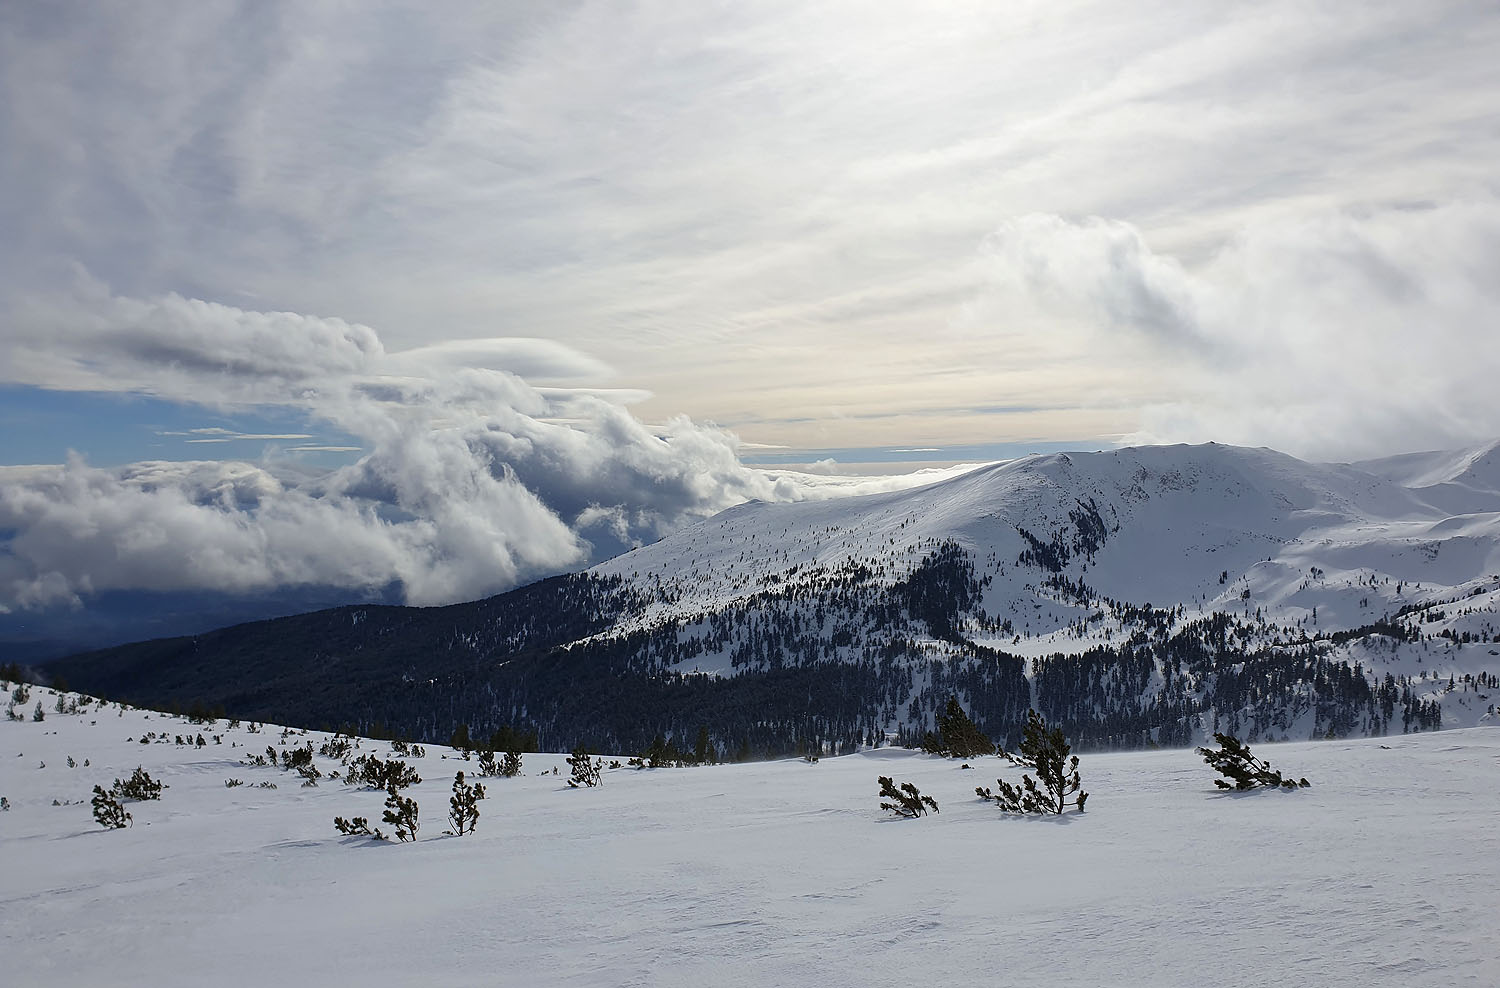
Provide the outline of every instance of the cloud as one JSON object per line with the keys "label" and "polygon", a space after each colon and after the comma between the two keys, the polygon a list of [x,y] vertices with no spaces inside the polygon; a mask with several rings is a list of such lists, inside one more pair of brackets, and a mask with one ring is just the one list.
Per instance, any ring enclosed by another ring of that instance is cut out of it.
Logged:
{"label": "cloud", "polygon": [[197,437],[184,439],[187,443],[213,443],[246,440],[304,440],[314,438],[309,434],[298,433],[268,434],[245,433],[218,427],[193,428],[185,431],[158,431],[157,435],[173,437]]}
{"label": "cloud", "polygon": [[118,296],[82,270],[76,270],[69,294],[24,294],[14,301],[13,322],[0,342],[9,381],[65,390],[126,391],[214,407],[242,404],[312,402],[328,381],[338,382],[374,372],[386,357],[374,329],[335,318],[322,318],[287,312],[259,312],[172,294],[146,299]]}
{"label": "cloud", "polygon": [[[14,337],[13,375],[21,381],[151,393],[194,405],[292,408],[360,440],[366,453],[353,464],[311,477],[291,460],[152,462],[97,469],[75,455],[59,466],[0,467],[0,605],[14,609],[78,604],[105,590],[213,590],[240,594],[296,586],[395,589],[408,603],[435,604],[479,597],[656,539],[687,523],[747,499],[827,497],[858,491],[860,478],[841,478],[836,486],[806,475],[763,472],[740,464],[735,437],[680,417],[650,428],[622,405],[585,388],[538,390],[512,372],[453,359],[463,348],[433,348],[444,360],[389,356],[373,330],[334,319],[245,310],[172,296],[144,301],[96,293],[36,327],[57,331],[44,349],[40,333]],[[303,437],[204,427],[182,431],[202,442]],[[538,352],[524,339],[511,349],[498,340],[483,349],[489,356]],[[867,489],[891,489],[902,482],[882,477]],[[564,364],[564,350],[540,348]],[[331,448],[304,444],[285,453]]]}
{"label": "cloud", "polygon": [[[1220,439],[1342,459],[1496,435],[1494,328],[1499,15],[1483,3],[1319,6],[1285,1],[1226,11],[1174,0],[1139,8],[1082,0],[1010,8],[961,2],[922,10],[845,1],[668,7],[597,2],[475,6],[429,17],[406,7],[204,2],[191,5],[0,5],[0,373],[6,381],[57,390],[131,392],[214,412],[274,407],[264,432],[193,435],[196,451],[237,450],[235,439],[298,445],[266,453],[227,489],[208,465],[185,477],[148,463],[106,471],[75,461],[35,474],[6,473],[0,604],[87,595],[89,588],[203,578],[206,586],[398,583],[413,601],[478,594],[651,538],[743,497],[806,498],[916,482],[758,471],[737,462],[741,449],[924,448],[1127,435],[1139,440]],[[293,533],[336,525],[363,561],[358,574],[306,558]],[[306,454],[337,445],[362,456],[329,476],[307,477]],[[172,533],[153,554],[129,536],[134,524]],[[300,421],[330,443],[266,437]]]}
{"label": "cloud", "polygon": [[596,383],[613,375],[612,370],[603,362],[555,341],[532,338],[486,338],[447,341],[388,355],[390,365],[428,373],[465,368],[483,368],[503,370],[533,381],[578,381]]}
{"label": "cloud", "polygon": [[[1226,11],[1176,0],[1134,7],[1083,0],[1007,8],[962,2],[922,10],[844,1],[695,6],[692,10],[586,1],[533,8],[481,4],[428,18],[399,3],[353,9],[271,0],[247,6],[204,0],[189,15],[148,4],[98,5],[77,17],[35,2],[5,5],[0,33],[0,310],[40,283],[75,294],[55,269],[74,260],[132,299],[254,299],[258,310],[339,315],[352,327],[377,326],[389,360],[493,366],[551,386],[632,382],[643,415],[731,423],[750,441],[808,449],[1112,435],[1138,428],[1140,401],[1163,396],[1151,369],[1129,365],[1112,378],[1047,344],[1048,322],[1022,343],[953,331],[958,309],[985,287],[987,260],[974,247],[1013,216],[1107,217],[1054,256],[1095,279],[1078,317],[1148,326],[1184,348],[1207,317],[1173,288],[1244,229],[1311,214],[1493,198],[1500,19],[1491,6],[1457,1],[1410,5],[1267,3]],[[1014,228],[1002,240],[1038,292],[1057,277],[1024,243],[1069,232]],[[996,400],[1037,410],[1000,423],[964,411]],[[296,368],[260,366],[256,350],[213,355],[264,375]],[[88,387],[87,367],[66,370]]]}
{"label": "cloud", "polygon": [[1303,456],[1351,459],[1418,449],[1455,447],[1500,434],[1500,407],[1490,398],[1500,367],[1500,335],[1491,330],[1500,301],[1500,205],[1489,200],[1432,206],[1330,211],[1247,225],[1209,259],[1193,268],[1151,249],[1140,231],[1117,220],[1030,215],[1008,223],[987,242],[991,286],[967,317],[1003,335],[1046,324],[1059,351],[1087,352],[1151,383],[1156,395],[1137,398],[1141,425],[1125,442],[1215,441],[1272,447]]}

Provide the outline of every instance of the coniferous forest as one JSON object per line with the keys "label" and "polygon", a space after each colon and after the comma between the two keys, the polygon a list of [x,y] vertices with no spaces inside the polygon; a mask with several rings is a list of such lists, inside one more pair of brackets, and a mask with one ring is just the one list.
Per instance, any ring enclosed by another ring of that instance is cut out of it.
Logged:
{"label": "coniferous forest", "polygon": [[[477,738],[505,728],[533,732],[543,750],[643,751],[664,737],[685,750],[706,732],[715,758],[761,758],[815,750],[831,754],[888,741],[916,744],[952,697],[959,697],[979,727],[1006,747],[1014,747],[1033,707],[1084,750],[1190,745],[1219,730],[1251,740],[1398,733],[1440,727],[1441,707],[1414,694],[1411,682],[1331,656],[1336,646],[1358,639],[1388,648],[1419,633],[1401,618],[1321,637],[1221,612],[1191,619],[1181,607],[1166,610],[1105,599],[1050,568],[1062,553],[1088,549],[1034,539],[1017,564],[1037,567],[1044,591],[1097,608],[1121,624],[1121,634],[1080,652],[1023,659],[989,643],[1013,631],[980,607],[985,581],[969,554],[951,541],[933,545],[903,579],[881,583],[872,565],[851,562],[767,587],[714,611],[651,623],[626,620],[664,601],[661,586],[587,574],[556,577],[482,601],[436,608],[346,607],[78,655],[48,667],[76,688],[138,704],[431,742],[446,741],[460,728]],[[1095,532],[1096,514],[1073,519],[1084,534]],[[694,672],[712,658],[723,671]]]}

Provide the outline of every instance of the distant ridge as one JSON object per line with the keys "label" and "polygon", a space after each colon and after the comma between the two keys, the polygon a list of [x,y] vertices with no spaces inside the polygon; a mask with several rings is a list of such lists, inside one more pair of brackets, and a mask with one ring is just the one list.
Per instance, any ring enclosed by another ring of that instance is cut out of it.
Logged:
{"label": "distant ridge", "polygon": [[478,731],[514,724],[537,728],[546,744],[631,748],[708,727],[730,749],[760,754],[795,750],[812,742],[843,749],[889,734],[915,738],[953,693],[993,735],[1011,739],[1031,706],[1064,723],[1084,747],[1190,744],[1226,724],[1255,739],[1376,734],[1478,723],[1492,718],[1500,595],[1500,479],[1495,446],[1353,464],[1311,464],[1274,451],[1208,444],[1030,456],[903,492],[799,503],[748,503],[580,574],[550,580],[479,602],[442,608],[350,607],[80,655],[52,665],[76,686],[141,703],[216,703],[239,715],[319,726],[349,725],[442,741],[460,722]]}

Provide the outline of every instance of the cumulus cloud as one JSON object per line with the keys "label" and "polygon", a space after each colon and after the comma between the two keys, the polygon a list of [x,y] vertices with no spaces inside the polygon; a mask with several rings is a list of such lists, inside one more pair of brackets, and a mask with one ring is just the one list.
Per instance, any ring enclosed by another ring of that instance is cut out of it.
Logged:
{"label": "cumulus cloud", "polygon": [[[499,340],[390,355],[370,327],[290,313],[263,313],[173,296],[141,301],[96,293],[66,306],[54,302],[49,318],[10,338],[12,379],[38,384],[151,393],[194,405],[294,408],[363,441],[367,453],[354,463],[313,478],[286,463],[152,461],[100,469],[75,456],[58,466],[0,467],[0,605],[14,609],[78,604],[98,591],[209,589],[241,594],[307,584],[367,591],[392,587],[410,604],[436,604],[482,596],[658,538],[684,524],[749,498],[800,499],[861,491],[858,478],[842,478],[836,487],[799,474],[775,475],[741,465],[734,436],[680,417],[650,428],[620,404],[586,388],[538,390],[504,366],[509,355],[523,369],[574,378],[601,367],[556,345]],[[204,440],[286,438],[211,427],[184,431]],[[490,358],[472,367],[458,356],[478,350]],[[890,489],[902,482],[882,477],[866,489]]]}

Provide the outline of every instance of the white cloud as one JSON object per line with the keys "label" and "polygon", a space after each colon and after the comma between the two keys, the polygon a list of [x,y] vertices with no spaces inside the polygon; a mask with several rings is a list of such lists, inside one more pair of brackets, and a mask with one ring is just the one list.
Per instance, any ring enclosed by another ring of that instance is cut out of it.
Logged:
{"label": "white cloud", "polygon": [[[1500,21],[1492,5],[1458,1],[1411,5],[1271,3],[1231,9],[1176,0],[940,5],[924,9],[850,2],[670,7],[583,2],[524,9],[491,4],[430,17],[397,4],[358,10],[269,1],[247,7],[205,0],[190,13],[144,3],[61,13],[36,4],[8,5],[0,21],[0,314],[17,326],[16,297],[41,288],[75,294],[56,269],[76,260],[132,299],[254,298],[259,309],[338,315],[355,328],[378,325],[390,362],[490,365],[558,386],[629,381],[644,416],[732,423],[752,442],[814,448],[1076,438],[1134,431],[1160,380],[1105,380],[1084,354],[1058,353],[1037,326],[1023,347],[953,330],[959,308],[985,286],[975,246],[1011,216],[1104,216],[1151,247],[1135,283],[1098,284],[1092,295],[1104,318],[1138,318],[1140,305],[1168,304],[1154,261],[1194,273],[1241,230],[1311,215],[1494,200]],[[86,368],[47,368],[45,353],[25,353],[32,376],[89,386]],[[274,349],[217,355],[260,374],[287,369]],[[995,401],[1046,409],[997,421],[967,412]]]}
{"label": "white cloud", "polygon": [[[3,607],[151,580],[231,588],[326,580],[358,587],[399,581],[415,601],[476,594],[656,535],[742,498],[823,496],[915,482],[746,469],[743,449],[928,448],[1026,439],[1219,439],[1341,459],[1500,434],[1494,403],[1497,193],[1500,16],[1490,4],[1265,4],[1233,9],[1182,1],[945,4],[922,9],[855,2],[664,6],[596,2],[445,9],[203,1],[192,5],[0,5],[0,372],[6,381],[60,390],[127,391],[217,411],[266,406],[337,430],[330,444],[262,433],[191,435],[203,451],[245,440],[300,443],[238,476],[225,503],[216,466],[181,477],[156,464],[101,470],[79,463],[5,476]],[[316,482],[293,468],[346,436],[361,460]],[[359,567],[312,559],[295,544],[325,545],[317,526],[340,531]]]}
{"label": "white cloud", "polygon": [[1060,352],[1091,352],[1150,381],[1157,398],[1138,398],[1141,425],[1126,442],[1214,441],[1272,447],[1304,456],[1351,459],[1418,449],[1455,447],[1500,434],[1500,407],[1491,398],[1500,371],[1500,280],[1500,205],[1486,201],[1430,207],[1331,212],[1249,225],[1205,262],[1192,269],[1151,249],[1139,230],[1118,221],[1031,216],[1006,224],[988,243],[994,273],[989,291],[968,315],[973,324],[990,326],[1003,335],[1045,321]]}
{"label": "white cloud", "polygon": [[[747,499],[823,497],[859,491],[860,478],[841,478],[836,486],[800,474],[770,474],[741,465],[734,436],[680,418],[649,428],[621,405],[581,388],[542,393],[507,371],[450,360],[392,359],[370,328],[287,313],[259,313],[177,297],[143,301],[102,295],[43,325],[57,331],[45,349],[24,335],[13,341],[23,359],[11,364],[20,379],[48,369],[73,386],[152,393],[190,404],[294,408],[361,440],[368,451],[357,463],[311,478],[287,462],[142,462],[115,468],[94,468],[76,456],[59,466],[0,468],[0,605],[17,609],[79,602],[92,593],[115,589],[253,592],[302,585],[371,589],[395,585],[411,604],[432,604],[479,597],[661,536],[692,520]],[[183,431],[199,443],[292,437],[205,427]],[[882,477],[867,489],[891,489],[902,482]],[[291,446],[289,453],[330,446]],[[487,353],[511,352],[498,342]]]}

